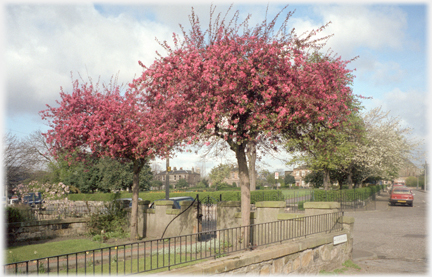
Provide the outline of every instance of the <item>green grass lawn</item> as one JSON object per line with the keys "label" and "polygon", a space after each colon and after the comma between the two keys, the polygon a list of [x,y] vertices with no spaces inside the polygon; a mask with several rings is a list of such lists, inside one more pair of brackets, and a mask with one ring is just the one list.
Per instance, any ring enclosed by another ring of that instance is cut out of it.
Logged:
{"label": "green grass lawn", "polygon": [[4,250],[4,257],[6,257],[6,263],[12,263],[16,262],[42,258],[46,257],[59,255],[100,248],[109,246],[108,244],[92,241],[89,239],[75,239],[71,240],[67,240],[55,242],[49,242],[41,244],[37,244],[22,246],[11,247]]}
{"label": "green grass lawn", "polygon": [[[97,249],[111,245],[92,241],[88,239],[74,239],[55,242],[14,247],[11,247],[5,250],[6,264],[15,262],[31,260],[83,251],[86,251],[87,255],[84,262],[84,253],[78,255],[79,262],[78,271],[76,273],[75,260],[73,254],[70,260],[69,269],[66,269],[65,256],[60,257],[59,273],[77,274],[93,274],[93,270],[97,274],[114,274],[118,272],[120,274],[129,274],[146,271],[153,273],[168,270],[167,265],[177,264],[174,266],[170,266],[171,269],[201,262],[202,260],[195,261],[196,258],[205,258],[206,256],[202,253],[193,254],[187,253],[183,248],[183,254],[171,255],[161,253],[157,254],[142,256],[139,259],[135,258],[136,253],[131,257],[126,257],[126,261],[122,254],[125,249],[130,249],[130,246],[119,249],[118,258],[115,252],[111,252],[111,264],[106,260],[101,264],[100,256],[102,252],[98,251],[91,253],[89,249]],[[45,259],[39,261],[36,265],[36,261],[29,263],[29,273],[47,273],[47,267],[48,261]],[[56,258],[49,260],[51,273],[57,272]],[[97,256],[96,264],[93,265],[93,255]],[[108,250],[104,250],[104,258],[107,259]],[[25,269],[21,267],[18,272],[25,272]],[[12,273],[14,268],[10,268]],[[196,248],[191,247],[192,251]]]}

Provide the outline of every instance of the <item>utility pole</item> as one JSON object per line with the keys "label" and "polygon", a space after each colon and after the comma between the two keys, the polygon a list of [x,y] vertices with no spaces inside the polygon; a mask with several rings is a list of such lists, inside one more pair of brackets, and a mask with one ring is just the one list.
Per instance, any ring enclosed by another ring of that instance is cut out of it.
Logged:
{"label": "utility pole", "polygon": [[424,190],[427,191],[427,161],[425,160],[424,176]]}
{"label": "utility pole", "polygon": [[166,177],[165,194],[165,199],[168,200],[169,200],[169,173],[171,168],[169,166],[169,156],[167,156],[166,161]]}

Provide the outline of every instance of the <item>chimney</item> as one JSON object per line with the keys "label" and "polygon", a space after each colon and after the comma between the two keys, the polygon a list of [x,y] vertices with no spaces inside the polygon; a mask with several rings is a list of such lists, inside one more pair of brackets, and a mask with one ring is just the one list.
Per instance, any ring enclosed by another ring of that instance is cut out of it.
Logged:
{"label": "chimney", "polygon": [[177,171],[177,169],[178,168],[174,167],[174,171]]}
{"label": "chimney", "polygon": [[181,168],[180,166],[180,170],[183,170],[182,166]]}
{"label": "chimney", "polygon": [[192,167],[192,173],[194,173],[194,167]]}

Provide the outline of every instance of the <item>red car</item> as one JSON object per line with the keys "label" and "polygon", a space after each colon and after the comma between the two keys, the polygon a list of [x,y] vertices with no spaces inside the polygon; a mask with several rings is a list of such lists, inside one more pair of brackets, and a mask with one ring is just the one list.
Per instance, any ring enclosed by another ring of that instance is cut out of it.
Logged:
{"label": "red car", "polygon": [[414,195],[410,189],[406,187],[397,186],[392,189],[390,193],[390,200],[389,198],[390,205],[394,206],[397,203],[402,204],[406,204],[412,207],[414,199]]}

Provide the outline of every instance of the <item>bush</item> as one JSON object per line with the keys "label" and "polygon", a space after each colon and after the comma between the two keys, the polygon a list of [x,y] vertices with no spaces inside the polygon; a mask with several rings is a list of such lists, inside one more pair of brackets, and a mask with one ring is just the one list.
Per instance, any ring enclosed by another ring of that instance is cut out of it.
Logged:
{"label": "bush", "polygon": [[89,221],[87,225],[89,234],[93,236],[93,240],[104,241],[107,239],[114,237],[125,237],[128,235],[122,227],[127,226],[128,221],[127,212],[125,211],[121,202],[115,200],[120,198],[120,193],[115,193],[117,194],[111,195],[111,201],[105,205],[105,209],[103,209],[101,213],[92,214]]}
{"label": "bush", "polygon": [[6,207],[6,218],[8,223],[20,222],[24,222],[25,221],[24,218],[25,218],[20,209],[13,207]]}
{"label": "bush", "polygon": [[299,210],[303,211],[304,209],[304,205],[305,201],[299,201],[298,204],[298,210]]}
{"label": "bush", "polygon": [[356,189],[338,190],[327,190],[329,191],[324,190],[314,189],[314,201],[330,202],[337,201],[345,201],[364,200],[366,199],[379,190],[379,186],[370,186],[363,188]]}
{"label": "bush", "polygon": [[31,221],[35,220],[33,215],[29,206],[23,205],[16,205],[18,206],[10,207],[6,207],[5,212],[6,210],[6,218],[8,223],[23,222]]}

